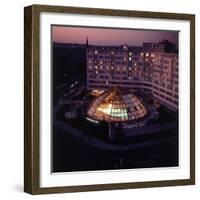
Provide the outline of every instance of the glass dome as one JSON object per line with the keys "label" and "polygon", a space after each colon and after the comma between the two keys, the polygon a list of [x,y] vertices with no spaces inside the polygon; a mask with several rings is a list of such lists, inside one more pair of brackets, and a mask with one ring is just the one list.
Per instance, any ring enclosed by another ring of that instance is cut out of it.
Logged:
{"label": "glass dome", "polygon": [[147,110],[138,97],[132,94],[130,94],[122,95],[122,93],[119,88],[113,88],[106,91],[94,99],[94,100],[89,107],[88,111],[87,112],[88,117],[95,120],[100,120],[110,122],[119,122],[133,120],[138,120],[146,116],[147,114]]}

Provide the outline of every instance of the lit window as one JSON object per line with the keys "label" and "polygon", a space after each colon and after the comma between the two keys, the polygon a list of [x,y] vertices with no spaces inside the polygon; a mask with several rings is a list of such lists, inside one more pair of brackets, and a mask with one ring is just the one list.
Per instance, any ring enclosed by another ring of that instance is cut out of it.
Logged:
{"label": "lit window", "polygon": [[89,65],[89,69],[93,68],[91,67],[93,66]]}
{"label": "lit window", "polygon": [[103,66],[101,64],[100,69],[103,69]]}
{"label": "lit window", "polygon": [[146,58],[145,60],[147,63],[148,59],[148,58]]}
{"label": "lit window", "polygon": [[131,67],[129,67],[129,70],[131,70]]}
{"label": "lit window", "polygon": [[130,80],[131,78],[129,75],[128,79]]}
{"label": "lit window", "polygon": [[95,50],[95,54],[98,54],[98,52],[99,51]]}
{"label": "lit window", "polygon": [[98,66],[95,66],[95,69],[98,69]]}
{"label": "lit window", "polygon": [[113,70],[114,68],[112,65],[111,69]]}
{"label": "lit window", "polygon": [[126,67],[123,67],[123,70],[126,70]]}
{"label": "lit window", "polygon": [[149,55],[149,53],[146,53],[146,57],[150,56]]}
{"label": "lit window", "polygon": [[143,52],[139,55],[144,56],[144,53]]}
{"label": "lit window", "polygon": [[95,73],[98,74],[98,71],[96,69]]}
{"label": "lit window", "polygon": [[131,59],[133,58],[129,57],[129,61],[133,60]]}
{"label": "lit window", "polygon": [[137,63],[134,63],[134,66],[137,66]]}
{"label": "lit window", "polygon": [[108,83],[108,81],[106,81],[106,86]]}
{"label": "lit window", "polygon": [[129,52],[129,56],[132,56],[132,52]]}
{"label": "lit window", "polygon": [[106,69],[109,69],[109,66],[106,66]]}
{"label": "lit window", "polygon": [[153,54],[151,54],[152,59],[155,55]]}
{"label": "lit window", "polygon": [[103,64],[103,61],[100,61],[100,64]]}
{"label": "lit window", "polygon": [[111,54],[114,55],[114,51],[112,51]]}

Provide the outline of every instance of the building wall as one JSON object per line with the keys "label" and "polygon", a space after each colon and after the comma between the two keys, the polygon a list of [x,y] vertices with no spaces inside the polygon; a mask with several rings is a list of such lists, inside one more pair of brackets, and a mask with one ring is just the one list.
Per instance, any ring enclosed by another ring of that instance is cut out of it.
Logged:
{"label": "building wall", "polygon": [[[133,91],[137,91],[143,89],[151,92],[157,101],[167,106],[172,109],[177,110],[178,108],[178,54],[174,53],[165,53],[163,48],[159,50],[156,45],[152,46],[149,42],[147,46],[143,50],[139,50],[129,49],[127,45],[122,46],[118,47],[97,47],[91,46],[87,48],[87,89],[105,89],[109,87],[119,86]],[[147,47],[153,46],[151,50],[147,51]]]}
{"label": "building wall", "polygon": [[173,108],[178,109],[178,59],[177,54],[171,53],[155,53],[155,59],[153,67],[153,71],[152,86],[153,96],[159,101]]}

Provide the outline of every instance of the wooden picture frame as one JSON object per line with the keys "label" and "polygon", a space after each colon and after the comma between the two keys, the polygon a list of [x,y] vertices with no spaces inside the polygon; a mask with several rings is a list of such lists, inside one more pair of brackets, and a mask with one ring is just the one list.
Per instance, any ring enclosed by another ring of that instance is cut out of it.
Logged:
{"label": "wooden picture frame", "polygon": [[[119,189],[138,188],[185,185],[190,185],[195,184],[195,16],[191,14],[165,13],[157,12],[119,10],[88,8],[54,6],[44,5],[34,5],[25,7],[24,12],[24,96],[24,173],[24,191],[31,194],[41,194],[54,193],[75,192],[105,190]],[[41,177],[40,162],[41,157],[40,150],[41,145],[40,134],[40,128],[41,124],[40,117],[41,112],[40,95],[40,64],[41,55],[40,52],[40,45],[41,41],[40,34],[41,25],[40,17],[41,13],[73,14],[94,16],[102,16],[100,17],[109,16],[114,18],[116,17],[137,18],[159,20],[159,19],[185,21],[189,22],[190,28],[189,27],[190,45],[189,47],[190,57],[189,65],[190,69],[190,114],[189,118],[190,122],[189,145],[190,146],[189,153],[189,178],[183,178],[170,180],[142,181],[136,182],[91,184],[87,185],[76,185],[41,187],[40,183]]]}

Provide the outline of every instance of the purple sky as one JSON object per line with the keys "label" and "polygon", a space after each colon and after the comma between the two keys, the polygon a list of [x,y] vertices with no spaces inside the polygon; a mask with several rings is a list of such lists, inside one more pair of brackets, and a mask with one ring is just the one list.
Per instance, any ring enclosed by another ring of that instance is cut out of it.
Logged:
{"label": "purple sky", "polygon": [[172,31],[163,31],[141,30],[136,30],[116,29],[94,28],[75,27],[59,26],[52,26],[52,37],[54,42],[67,43],[80,43],[82,44],[86,42],[86,37],[88,37],[89,44],[96,45],[118,45],[125,44],[132,45],[141,46],[143,42],[157,42],[162,40],[163,39],[167,39],[174,43],[178,44],[178,32]]}

